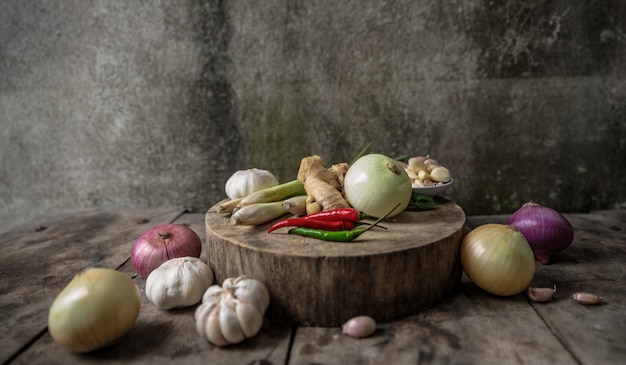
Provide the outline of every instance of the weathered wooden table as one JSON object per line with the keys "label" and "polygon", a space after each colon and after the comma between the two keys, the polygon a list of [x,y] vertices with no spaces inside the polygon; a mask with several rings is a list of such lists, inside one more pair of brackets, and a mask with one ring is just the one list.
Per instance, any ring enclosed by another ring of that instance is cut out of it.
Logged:
{"label": "weathered wooden table", "polygon": [[[195,332],[193,314],[195,307],[180,310],[160,311],[143,296],[141,313],[133,329],[113,346],[82,355],[67,352],[53,342],[46,329],[48,309],[55,297],[76,273],[87,267],[105,267],[118,269],[133,277],[140,288],[144,288],[144,280],[136,276],[129,262],[129,253],[134,241],[142,232],[158,224],[172,222],[188,224],[204,239],[204,214],[190,214],[181,209],[128,209],[117,208],[56,212],[27,223],[4,234],[0,239],[0,360],[4,364],[134,363],[139,364],[380,364],[626,364],[626,291],[622,288],[626,277],[626,210],[606,211],[566,215],[575,228],[575,240],[569,249],[555,256],[552,265],[538,266],[533,286],[548,287],[557,286],[556,300],[543,304],[530,302],[523,294],[506,298],[495,297],[480,290],[464,277],[457,292],[434,306],[410,317],[379,324],[374,336],[363,339],[356,339],[342,335],[339,328],[302,327],[266,322],[258,335],[238,345],[224,348],[213,347]],[[605,298],[602,305],[584,306],[572,300],[571,295],[577,291],[590,291]],[[477,216],[467,218],[468,230],[483,223],[505,223],[507,216]]]}

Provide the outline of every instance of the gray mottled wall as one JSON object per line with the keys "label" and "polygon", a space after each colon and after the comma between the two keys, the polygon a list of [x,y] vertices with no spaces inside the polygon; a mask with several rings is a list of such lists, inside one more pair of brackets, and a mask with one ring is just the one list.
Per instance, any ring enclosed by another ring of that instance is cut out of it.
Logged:
{"label": "gray mottled wall", "polygon": [[320,153],[329,163],[348,161],[371,140],[372,150],[393,156],[429,153],[450,167],[457,180],[449,195],[470,214],[509,213],[529,199],[569,212],[626,207],[626,56],[626,3],[620,0],[572,2],[568,1],[328,1],[271,0],[265,1],[64,1],[7,0],[0,3],[0,231],[52,209],[97,206],[184,206],[199,213],[224,197],[223,184],[234,170],[252,167],[271,169],[282,181],[294,179],[302,156]]}

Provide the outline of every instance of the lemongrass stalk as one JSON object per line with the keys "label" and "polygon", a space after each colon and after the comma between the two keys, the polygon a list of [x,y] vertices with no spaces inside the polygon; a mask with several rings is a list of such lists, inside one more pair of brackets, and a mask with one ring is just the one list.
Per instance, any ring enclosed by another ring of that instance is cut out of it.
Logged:
{"label": "lemongrass stalk", "polygon": [[235,211],[245,206],[252,204],[282,201],[291,197],[306,194],[303,184],[297,179],[279,185],[259,190],[244,197],[235,209]]}
{"label": "lemongrass stalk", "polygon": [[243,198],[237,198],[235,199],[230,199],[219,204],[218,203],[217,209],[216,209],[218,213],[232,213],[237,205],[240,203]]}
{"label": "lemongrass stalk", "polygon": [[283,201],[282,205],[283,209],[284,209],[290,213],[295,215],[302,216],[307,214],[306,205],[307,195],[301,195],[292,197]]}
{"label": "lemongrass stalk", "polygon": [[282,201],[278,201],[274,202],[258,203],[245,206],[236,210],[231,216],[230,221],[230,225],[244,225],[251,226],[266,223],[287,214],[286,210],[282,208]]}

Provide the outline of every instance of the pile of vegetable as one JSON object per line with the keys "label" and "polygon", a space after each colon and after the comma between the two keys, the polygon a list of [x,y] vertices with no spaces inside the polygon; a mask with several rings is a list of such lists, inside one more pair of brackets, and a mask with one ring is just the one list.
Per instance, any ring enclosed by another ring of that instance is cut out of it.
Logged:
{"label": "pile of vegetable", "polygon": [[[364,154],[350,164],[340,163],[327,167],[321,157],[316,155],[303,158],[296,179],[281,184],[271,172],[255,168],[235,172],[224,185],[227,199],[216,205],[217,212],[224,214],[233,226],[270,224],[268,234],[286,228],[288,233],[328,241],[343,242],[352,241],[370,229],[386,229],[384,221],[408,209],[429,210],[434,208],[436,203],[431,197],[416,194],[412,188],[446,183],[451,180],[450,170],[427,156],[416,156],[403,163],[382,154]],[[261,330],[265,313],[270,303],[270,293],[262,282],[246,276],[225,279],[221,286],[214,283],[215,277],[209,266],[200,257],[202,248],[199,236],[188,226],[177,224],[166,224],[153,227],[137,238],[130,251],[130,263],[138,274],[145,279],[145,293],[148,300],[160,310],[173,310],[197,305],[194,315],[197,334],[216,346],[225,346],[239,343],[254,336]],[[535,260],[548,265],[551,256],[569,247],[574,237],[573,228],[564,216],[552,209],[532,202],[524,205],[510,217],[508,224],[486,224],[468,232],[461,242],[460,257],[462,267],[468,278],[481,289],[498,296],[510,296],[524,292],[533,302],[550,302],[557,288],[532,288],[531,284],[536,271]],[[58,295],[49,310],[49,328],[52,338],[61,346],[73,352],[87,352],[109,345],[131,330],[139,315],[141,302],[140,289],[128,275],[112,269],[89,268],[79,273]],[[342,325],[343,334],[358,338],[372,335],[376,329],[375,319],[357,314]],[[571,296],[581,304],[598,304],[602,298],[589,293],[577,292]]]}
{"label": "pile of vegetable", "polygon": [[[352,163],[338,163],[328,167],[320,156],[315,155],[302,158],[296,179],[282,184],[267,170],[256,169],[241,170],[234,173],[228,180],[225,188],[228,198],[217,205],[216,211],[228,215],[232,225],[260,225],[286,217],[270,227],[268,233],[283,227],[290,227],[287,233],[317,238],[328,241],[352,241],[366,231],[375,227],[387,229],[378,225],[383,220],[394,216],[407,209],[429,210],[434,208],[436,203],[431,197],[415,193],[405,163],[381,154],[360,154]],[[364,219],[378,219],[377,223],[367,223]]]}
{"label": "pile of vegetable", "polygon": [[[538,288],[530,286],[536,272],[535,260],[544,265],[549,264],[553,255],[566,249],[573,243],[574,231],[572,226],[565,216],[553,209],[534,202],[529,202],[524,204],[509,217],[507,224],[488,223],[477,227],[465,235],[461,244],[461,264],[466,275],[474,284],[489,293],[500,296],[510,296],[525,292],[529,300],[538,303],[545,303],[552,300],[557,290],[555,285],[551,288]],[[600,296],[585,292],[574,292],[571,297],[577,302],[586,305],[598,304],[603,300]]]}
{"label": "pile of vegetable", "polygon": [[[288,233],[337,242],[351,241],[373,228],[388,229],[378,224],[410,207],[425,210],[434,209],[435,203],[431,197],[413,195],[410,180],[402,164],[382,154],[368,154],[358,158],[351,164],[341,163],[326,167],[320,156],[304,157],[295,180],[280,184],[277,178],[268,171],[254,168],[235,172],[225,184],[226,200],[217,205],[217,211],[228,215],[231,225],[258,225],[267,223],[287,215],[292,217],[277,222],[269,228],[268,233],[285,227],[289,228]],[[138,237],[130,250],[130,263],[139,276],[144,277],[146,298],[160,310],[174,310],[197,305],[194,316],[197,334],[216,346],[225,346],[238,343],[257,334],[261,329],[265,312],[270,303],[270,294],[263,282],[244,276],[225,279],[221,286],[214,283],[215,277],[209,266],[200,257],[202,247],[200,237],[189,226],[178,224],[165,224],[151,228]],[[131,277],[117,270],[98,268],[88,268],[81,272],[58,294],[49,311],[49,331],[55,342],[72,352],[87,352],[108,346],[130,331],[139,315],[141,304],[141,291]],[[375,331],[376,323],[371,317],[356,316],[344,323],[343,332],[352,337],[367,337]]]}

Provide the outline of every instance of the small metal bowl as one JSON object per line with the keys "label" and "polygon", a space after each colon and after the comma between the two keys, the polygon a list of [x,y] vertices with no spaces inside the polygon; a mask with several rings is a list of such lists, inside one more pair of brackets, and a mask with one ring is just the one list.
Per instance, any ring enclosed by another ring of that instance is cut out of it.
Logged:
{"label": "small metal bowl", "polygon": [[428,196],[435,196],[441,194],[451,186],[453,185],[454,181],[454,179],[452,179],[448,182],[440,185],[425,187],[414,187],[413,190],[416,193]]}

